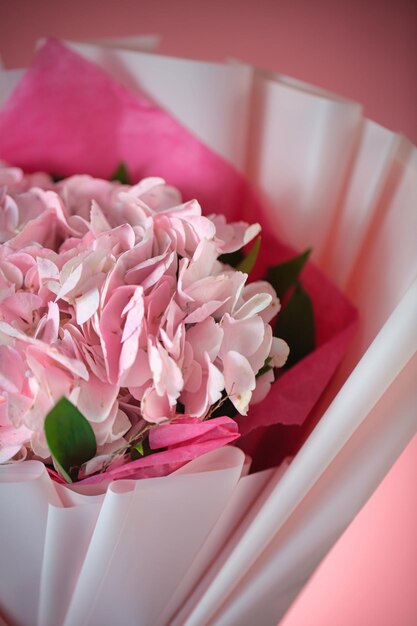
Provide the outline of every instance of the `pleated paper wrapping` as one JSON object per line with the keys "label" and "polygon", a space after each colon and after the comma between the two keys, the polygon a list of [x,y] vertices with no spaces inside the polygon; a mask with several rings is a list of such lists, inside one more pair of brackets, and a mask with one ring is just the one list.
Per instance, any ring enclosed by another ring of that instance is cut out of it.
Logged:
{"label": "pleated paper wrapping", "polygon": [[[363,505],[417,429],[416,405],[417,291],[417,150],[404,139],[363,118],[360,106],[286,78],[271,76],[237,64],[223,66],[164,58],[132,51],[115,51],[77,44],[78,51],[97,62],[132,89],[137,86],[250,179],[261,193],[275,234],[297,249],[313,246],[315,261],[345,292],[359,308],[361,320],[358,334],[317,410],[322,419],[286,471],[272,470],[240,478],[244,457],[238,450],[213,452],[204,471],[199,471],[204,458],[168,479],[115,484],[104,496],[73,497],[57,492],[36,463],[3,471],[1,543],[8,547],[13,570],[1,571],[0,605],[5,619],[21,624],[174,624],[275,625],[325,554]],[[3,95],[19,75],[2,74]]]}

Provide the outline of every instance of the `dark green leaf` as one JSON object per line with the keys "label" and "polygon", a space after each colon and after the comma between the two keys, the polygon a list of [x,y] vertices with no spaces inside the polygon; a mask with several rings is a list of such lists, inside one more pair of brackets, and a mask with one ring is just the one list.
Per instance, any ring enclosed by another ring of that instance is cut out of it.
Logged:
{"label": "dark green leaf", "polygon": [[237,266],[236,269],[249,275],[255,265],[258,255],[260,249],[261,241],[261,237],[258,237],[255,242],[248,254],[244,258]]}
{"label": "dark green leaf", "polygon": [[133,446],[130,451],[131,459],[133,460],[137,460],[141,458],[145,455],[144,444],[143,440],[141,442]]}
{"label": "dark green leaf", "polygon": [[120,162],[118,166],[111,177],[111,180],[118,181],[122,184],[127,185],[131,184],[130,182],[130,178],[126,164],[124,162]]}
{"label": "dark green leaf", "polygon": [[138,453],[142,456],[144,455],[144,448],[143,441],[141,441],[141,442],[135,445],[135,448]]}
{"label": "dark green leaf", "polygon": [[132,447],[129,452],[130,452],[130,458],[133,462],[134,461],[141,459],[143,456],[144,455],[140,454],[138,450],[134,447]]}
{"label": "dark green leaf", "polygon": [[244,255],[242,249],[240,249],[230,253],[226,253],[219,256],[218,260],[223,263],[229,265],[235,269],[244,259]]}
{"label": "dark green leaf", "polygon": [[272,369],[272,368],[270,365],[272,359],[271,357],[267,357],[265,360],[264,364],[258,372],[257,371],[256,378],[257,378],[261,376]]}
{"label": "dark green leaf", "polygon": [[314,313],[312,303],[310,297],[298,282],[291,297],[277,318],[274,335],[283,339],[287,342],[290,347],[290,353],[285,368],[288,368],[294,365],[308,354],[314,350],[315,344],[315,332]]}
{"label": "dark green leaf", "polygon": [[311,249],[308,249],[298,256],[285,262],[269,268],[268,269],[266,280],[273,286],[280,300],[285,294],[297,281],[301,272],[311,253]]}
{"label": "dark green leaf", "polygon": [[94,456],[97,448],[94,432],[88,421],[74,405],[65,398],[62,398],[48,414],[45,419],[44,430],[49,449],[59,470],[67,481],[71,482],[77,479],[79,467]]}

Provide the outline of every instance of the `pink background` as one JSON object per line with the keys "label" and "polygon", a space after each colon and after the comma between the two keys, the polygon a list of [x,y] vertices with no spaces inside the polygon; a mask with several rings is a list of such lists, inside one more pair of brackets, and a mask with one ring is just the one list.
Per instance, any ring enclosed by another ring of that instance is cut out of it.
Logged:
{"label": "pink background", "polygon": [[[352,0],[343,2],[336,0],[175,0],[129,1],[87,0],[67,2],[52,0],[7,0],[0,4],[0,55],[7,66],[22,66],[30,62],[35,40],[47,34],[70,38],[87,38],[155,33],[162,35],[160,51],[169,54],[216,60],[233,57],[316,84],[362,103],[367,116],[393,130],[403,132],[417,144],[417,1]],[[415,438],[368,503],[323,562],[283,621],[281,626],[413,626],[417,624],[417,537],[417,497],[415,478],[417,474],[417,438]]]}

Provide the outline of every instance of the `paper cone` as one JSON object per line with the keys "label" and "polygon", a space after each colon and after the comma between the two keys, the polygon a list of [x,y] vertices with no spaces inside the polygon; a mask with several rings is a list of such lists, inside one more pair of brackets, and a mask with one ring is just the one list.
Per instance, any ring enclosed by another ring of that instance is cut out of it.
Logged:
{"label": "paper cone", "polygon": [[[28,572],[10,575],[10,565],[1,577],[8,581],[0,598],[4,618],[20,624],[33,624],[33,615],[38,615],[38,624],[114,624],[123,615],[123,624],[249,625],[262,618],[262,626],[275,625],[328,551],[360,509],[416,431],[415,406],[417,287],[417,256],[415,238],[417,223],[417,150],[408,141],[363,118],[360,106],[287,78],[269,75],[238,64],[220,65],[172,59],[131,51],[103,49],[86,44],[73,44],[77,51],[98,63],[129,88],[138,87],[256,185],[266,205],[270,230],[295,248],[313,246],[316,264],[343,289],[360,311],[360,327],[352,346],[315,412],[320,421],[288,467],[242,477],[243,455],[235,449],[209,453],[209,466],[200,472],[204,457],[169,478],[115,483],[104,496],[84,496],[71,502],[51,487],[38,465],[24,464],[15,469],[2,468],[0,497],[8,522],[2,526],[1,546],[6,545],[26,521],[22,513],[29,499],[33,500],[38,538]],[[72,537],[78,548],[69,557],[68,576],[64,583],[60,563],[65,556],[62,533]],[[15,564],[29,547],[16,538],[2,564]],[[0,77],[4,100],[18,75],[3,72]],[[178,511],[177,502],[196,502],[205,509],[202,517],[193,506]],[[161,544],[152,526],[161,515]],[[159,599],[149,600],[162,573]],[[37,571],[40,586],[29,587]],[[141,502],[148,505],[141,519]]]}

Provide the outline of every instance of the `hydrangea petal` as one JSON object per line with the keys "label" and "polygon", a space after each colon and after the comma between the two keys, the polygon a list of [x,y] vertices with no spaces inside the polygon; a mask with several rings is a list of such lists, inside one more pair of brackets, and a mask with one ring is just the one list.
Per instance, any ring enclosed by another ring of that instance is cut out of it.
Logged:
{"label": "hydrangea petal", "polygon": [[225,356],[223,360],[223,371],[226,391],[230,399],[240,414],[246,415],[249,403],[251,399],[252,393],[256,386],[255,376],[248,360],[241,354],[235,351],[230,351]]}

